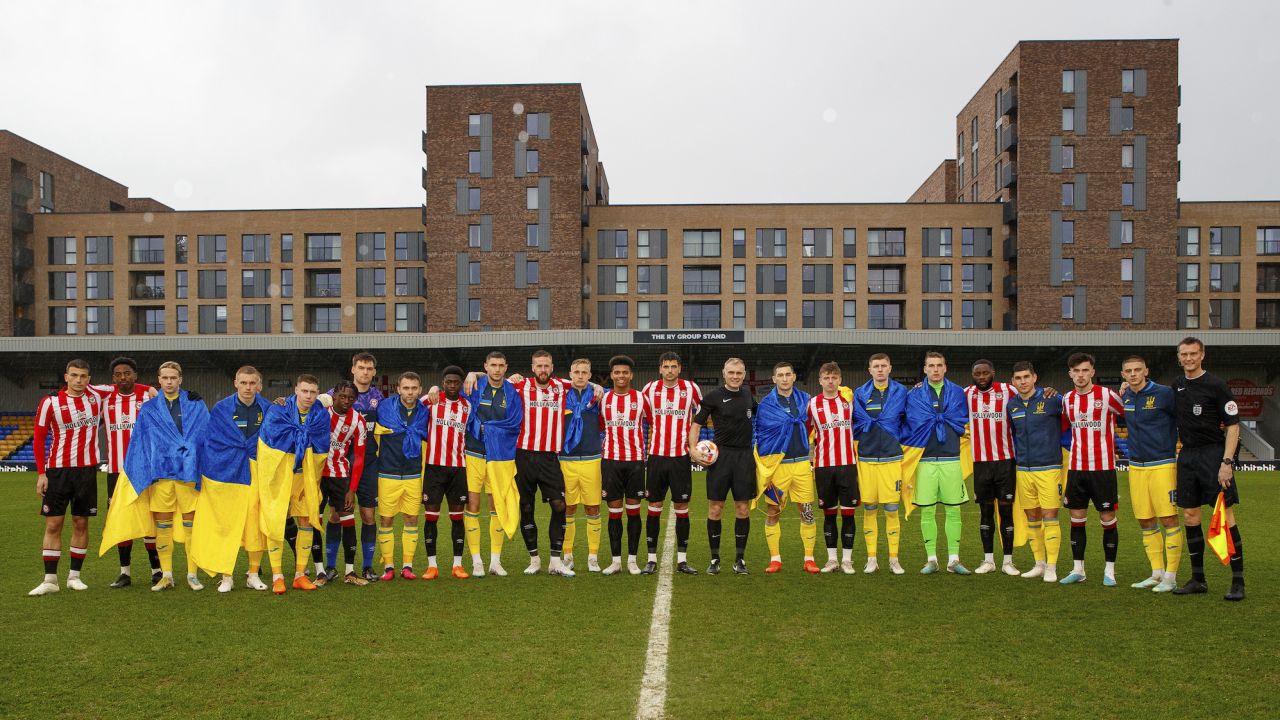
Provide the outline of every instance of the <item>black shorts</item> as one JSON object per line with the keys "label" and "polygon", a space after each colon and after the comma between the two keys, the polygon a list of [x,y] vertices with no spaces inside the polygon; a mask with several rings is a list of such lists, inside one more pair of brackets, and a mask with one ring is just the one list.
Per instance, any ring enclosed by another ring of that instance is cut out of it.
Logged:
{"label": "black shorts", "polygon": [[692,493],[692,470],[691,459],[686,455],[673,457],[653,455],[649,457],[647,464],[646,488],[648,500],[660,502],[665,500],[668,490],[670,491],[673,503],[688,503]]}
{"label": "black shorts", "polygon": [[1069,470],[1066,491],[1067,507],[1072,510],[1080,510],[1087,509],[1091,500],[1097,511],[1115,511],[1119,508],[1117,478],[1115,470],[1087,471]]}
{"label": "black shorts", "polygon": [[753,451],[748,448],[736,448],[720,447],[720,455],[716,462],[711,465],[707,473],[707,500],[724,502],[731,490],[735,501],[745,502],[754,499],[757,494],[756,467]]}
{"label": "black shorts", "polygon": [[515,458],[516,470],[516,483],[521,500],[527,502],[532,501],[540,488],[543,501],[565,500],[565,483],[557,454],[553,452],[530,451],[517,449]]}
{"label": "black shorts", "polygon": [[1016,491],[1016,473],[1014,459],[1004,460],[975,462],[973,468],[973,480],[975,503],[986,504],[995,501],[1002,503],[1013,503]]}
{"label": "black shorts", "polygon": [[443,504],[451,506],[466,505],[468,498],[468,485],[465,467],[453,467],[433,465],[425,465],[423,492],[423,503],[428,506],[437,507]]}
{"label": "black shorts", "polygon": [[1224,503],[1228,508],[1239,503],[1238,488],[1238,477],[1233,479],[1231,486],[1223,490],[1218,481],[1218,475],[1225,452],[1225,447],[1221,445],[1211,445],[1194,448],[1182,448],[1177,460],[1177,474],[1176,495],[1177,505],[1182,508],[1198,508],[1205,505],[1215,505],[1219,491],[1224,493]]}
{"label": "black shorts", "polygon": [[641,499],[646,497],[645,465],[643,461],[617,461],[604,459],[601,463],[601,475],[602,499],[606,502],[627,499]]}
{"label": "black shorts", "polygon": [[824,509],[835,509],[840,507],[855,508],[860,504],[860,492],[857,477],[856,465],[836,466],[814,468],[816,491],[820,507]]}
{"label": "black shorts", "polygon": [[326,502],[329,507],[341,512],[345,507],[346,495],[350,487],[350,478],[322,476],[320,486],[322,501],[320,506],[322,510]]}
{"label": "black shorts", "polygon": [[362,475],[357,486],[357,503],[360,508],[377,508],[378,502],[377,443],[372,441],[366,444],[364,463]]}
{"label": "black shorts", "polygon": [[92,517],[97,515],[97,466],[92,466],[67,468],[48,468],[45,473],[49,484],[42,502],[40,514],[47,517],[60,517],[65,515],[69,504],[72,515],[78,517]]}

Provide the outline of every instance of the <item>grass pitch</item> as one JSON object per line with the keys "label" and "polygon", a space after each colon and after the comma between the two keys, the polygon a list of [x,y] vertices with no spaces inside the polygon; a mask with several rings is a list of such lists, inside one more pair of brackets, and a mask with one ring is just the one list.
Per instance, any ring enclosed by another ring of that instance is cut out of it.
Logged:
{"label": "grass pitch", "polygon": [[[1089,583],[1067,587],[1003,576],[918,576],[924,560],[917,515],[903,525],[902,560],[909,573],[897,578],[883,570],[874,576],[805,575],[795,511],[784,512],[784,572],[764,576],[763,514],[754,513],[747,576],[675,576],[672,598],[667,717],[1093,718],[1098,716],[1275,718],[1275,688],[1280,686],[1280,602],[1274,579],[1280,566],[1275,543],[1280,523],[1267,509],[1280,503],[1280,472],[1241,475],[1241,522],[1250,595],[1242,604],[1223,602],[1230,571],[1208,556],[1209,596],[1175,598],[1127,588],[1150,572],[1135,523],[1123,504],[1117,588],[1101,587],[1101,530],[1092,518],[1088,561]],[[86,593],[65,589],[66,557],[59,568],[64,591],[44,599],[24,596],[40,580],[39,548],[41,528],[31,473],[0,477],[0,541],[9,551],[0,562],[0,648],[0,717],[116,718],[170,714],[207,717],[432,717],[455,713],[471,718],[634,716],[656,583],[653,577],[522,577],[526,554],[519,537],[507,543],[503,559],[512,577],[381,583],[362,589],[339,585],[280,598],[238,587],[230,596],[184,589],[157,595],[146,591],[145,552],[135,548],[135,587],[109,590],[118,568],[115,550],[85,563]],[[976,507],[967,506],[962,558],[971,569],[981,560]],[[694,505],[690,559],[701,571],[707,560],[703,503]],[[1060,575],[1071,567],[1065,520]],[[580,520],[577,544],[580,570],[585,558],[585,527]],[[91,521],[91,555],[96,554],[102,518]],[[723,551],[732,557],[732,520],[727,520]],[[1023,570],[1031,564],[1029,549],[1019,548],[1015,558]],[[853,555],[860,571],[865,553],[860,539]],[[447,550],[448,525],[441,522],[442,547]],[[174,567],[186,567],[180,545]],[[539,531],[546,544],[546,512]]]}

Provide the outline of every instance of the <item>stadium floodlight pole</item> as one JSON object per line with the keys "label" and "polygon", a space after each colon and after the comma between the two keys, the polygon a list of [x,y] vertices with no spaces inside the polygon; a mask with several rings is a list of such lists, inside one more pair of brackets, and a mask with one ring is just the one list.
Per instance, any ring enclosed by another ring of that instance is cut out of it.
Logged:
{"label": "stadium floodlight pole", "polygon": [[666,351],[659,358],[659,379],[649,382],[641,391],[651,411],[646,471],[646,494],[648,501],[648,516],[646,522],[646,537],[648,560],[656,569],[658,540],[662,510],[667,493],[671,492],[673,511],[676,517],[677,572],[694,576],[698,572],[687,562],[687,551],[690,532],[689,503],[692,493],[692,467],[687,442],[690,422],[701,406],[703,393],[695,382],[681,378],[681,357],[674,352]]}

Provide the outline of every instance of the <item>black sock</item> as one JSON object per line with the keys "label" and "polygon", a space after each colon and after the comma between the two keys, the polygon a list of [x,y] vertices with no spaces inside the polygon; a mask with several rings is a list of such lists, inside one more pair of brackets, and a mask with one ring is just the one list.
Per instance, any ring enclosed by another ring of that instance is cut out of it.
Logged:
{"label": "black sock", "polygon": [[553,501],[551,505],[549,537],[551,557],[558,557],[562,554],[566,522],[566,508],[563,502]]}
{"label": "black sock", "polygon": [[632,512],[629,511],[627,516],[628,554],[632,556],[636,555],[638,550],[640,537],[642,530],[642,523],[639,514],[639,510]]}
{"label": "black sock", "polygon": [[750,530],[750,518],[735,518],[735,542],[736,560],[740,560],[744,559],[748,539]]}
{"label": "black sock", "polygon": [[661,516],[661,512],[655,513],[650,511],[646,521],[646,542],[648,553],[656,553],[657,549]]}
{"label": "black sock", "polygon": [[994,549],[994,504],[987,502],[979,504],[980,510],[980,525],[979,527],[981,540],[984,553],[991,554]]}
{"label": "black sock", "polygon": [[1237,526],[1233,526],[1229,528],[1230,537],[1233,543],[1235,551],[1229,558],[1232,571],[1232,580],[1233,584],[1244,585],[1244,567],[1242,545],[1241,537]]}
{"label": "black sock", "polygon": [[438,523],[438,515],[436,520],[427,519],[424,523],[422,533],[425,552],[428,557],[435,557],[437,553]]}
{"label": "black sock", "polygon": [[313,562],[323,565],[324,557],[323,537],[318,528],[313,528],[312,537],[311,554]]}
{"label": "black sock", "polygon": [[718,519],[707,519],[707,529],[710,553],[713,560],[719,560],[719,555],[722,526],[722,521]]}
{"label": "black sock", "polygon": [[131,567],[131,556],[134,542],[131,540],[120,543],[117,547],[120,565],[122,567]]}
{"label": "black sock", "polygon": [[526,509],[523,505],[520,509],[520,516],[521,532],[530,556],[536,556],[538,549],[538,540],[534,509],[531,505]]}
{"label": "black sock", "polygon": [[824,518],[823,533],[825,545],[828,549],[832,549],[836,548],[838,531],[837,524],[837,515],[833,511],[825,514]]}
{"label": "black sock", "polygon": [[851,510],[844,516],[841,530],[842,548],[848,550],[853,550],[856,537],[856,529],[855,524],[856,514]]}
{"label": "black sock", "polygon": [[284,534],[286,546],[293,551],[296,556],[297,552],[296,542],[298,531],[296,521],[292,516],[286,517],[286,522]]}
{"label": "black sock", "polygon": [[80,553],[74,548],[72,548],[70,554],[70,560],[69,565],[71,571],[78,572],[82,569],[85,557],[85,555]]}
{"label": "black sock", "polygon": [[465,535],[465,524],[461,511],[455,514],[451,512],[451,538],[453,549],[453,558],[459,558],[464,557]]}
{"label": "black sock", "polygon": [[608,531],[611,554],[612,557],[616,558],[621,556],[623,526],[620,514],[610,513],[608,523]]}
{"label": "black sock", "polygon": [[1083,521],[1078,523],[1073,520],[1070,531],[1070,541],[1072,552],[1073,560],[1079,561],[1083,561],[1085,557],[1086,542],[1087,538],[1085,525]]}
{"label": "black sock", "polygon": [[45,550],[43,556],[44,573],[48,575],[56,575],[61,553],[61,551],[51,551]]}
{"label": "black sock", "polygon": [[144,544],[148,557],[151,570],[153,574],[160,571],[160,566],[158,552],[156,548],[155,538],[144,538]]}
{"label": "black sock", "polygon": [[344,563],[354,565],[356,542],[356,533],[354,523],[352,522],[341,526],[342,541],[344,556]]}
{"label": "black sock", "polygon": [[1204,550],[1205,542],[1201,525],[1185,525],[1185,531],[1188,554],[1190,560],[1192,572],[1192,579],[1199,582],[1205,582],[1204,565]]}
{"label": "black sock", "polygon": [[1004,556],[1012,556],[1014,548],[1014,536],[1015,530],[1012,504],[1002,504],[999,506],[1000,514],[1000,526],[1002,547]]}
{"label": "black sock", "polygon": [[1115,563],[1118,544],[1118,522],[1114,522],[1110,527],[1104,526],[1102,535],[1104,546],[1104,557],[1105,561]]}
{"label": "black sock", "polygon": [[687,552],[691,526],[687,512],[684,514],[677,513],[676,520],[676,528],[677,550],[680,552]]}

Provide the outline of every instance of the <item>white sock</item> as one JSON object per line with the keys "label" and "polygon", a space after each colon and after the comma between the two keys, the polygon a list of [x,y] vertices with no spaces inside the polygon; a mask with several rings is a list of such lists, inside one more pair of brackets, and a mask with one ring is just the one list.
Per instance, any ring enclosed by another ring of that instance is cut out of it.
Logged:
{"label": "white sock", "polygon": [[852,549],[842,549],[842,561],[851,561],[852,557]]}
{"label": "white sock", "polygon": [[79,579],[80,575],[80,570],[70,570],[68,573],[68,580]]}
{"label": "white sock", "polygon": [[471,556],[473,563],[478,563],[482,562],[482,556],[478,553],[473,553]]}
{"label": "white sock", "polygon": [[1164,571],[1162,574],[1162,582],[1173,583],[1176,579],[1176,573],[1169,571]]}
{"label": "white sock", "polygon": [[1160,580],[1164,577],[1166,573],[1163,569],[1156,569],[1152,571],[1152,579]]}
{"label": "white sock", "polygon": [[461,567],[462,563],[462,558],[455,556],[452,563],[452,567]]}
{"label": "white sock", "polygon": [[120,574],[127,576],[131,576],[131,566],[120,566]]}
{"label": "white sock", "polygon": [[322,562],[314,562],[315,567],[315,571],[317,575],[320,573],[324,572],[324,566]]}
{"label": "white sock", "polygon": [[1083,560],[1074,560],[1073,573],[1084,574],[1085,569]]}
{"label": "white sock", "polygon": [[827,548],[828,560],[830,562],[835,562],[837,558],[837,548],[832,547]]}
{"label": "white sock", "polygon": [[636,564],[636,556],[634,555],[628,555],[627,557],[627,561],[629,565],[632,564]]}
{"label": "white sock", "polygon": [[648,562],[656,563],[658,558],[657,553],[648,553]]}
{"label": "white sock", "polygon": [[[279,573],[273,573],[272,578],[273,582],[277,580],[283,580],[284,578],[283,574]],[[168,574],[166,574],[166,577],[172,577]]]}
{"label": "white sock", "polygon": [[1003,557],[1003,565],[1013,565],[1013,556],[1010,554],[1005,554]]}
{"label": "white sock", "polygon": [[993,553],[984,553],[984,562],[994,563],[994,558]]}
{"label": "white sock", "polygon": [[622,560],[621,556],[613,556],[612,560],[612,564],[619,565],[621,565],[622,561]]}
{"label": "white sock", "polygon": [[931,562],[932,563],[937,564],[937,556],[935,555],[929,555],[927,558],[927,562]]}
{"label": "white sock", "polygon": [[44,583],[57,584],[57,574],[50,574],[46,573],[44,576]]}
{"label": "white sock", "polygon": [[807,555],[803,558],[805,562],[810,562],[814,561],[814,556],[812,555]]}
{"label": "white sock", "polygon": [[773,562],[779,562],[782,560],[781,559],[780,555],[772,555],[770,559],[772,563]]}
{"label": "white sock", "polygon": [[163,572],[162,574],[162,578],[172,580],[173,576],[172,571],[167,571],[169,572]]}
{"label": "white sock", "polygon": [[344,569],[346,574],[354,573],[354,565],[351,563],[346,563]]}
{"label": "white sock", "polygon": [[683,551],[678,551],[677,556],[677,562],[680,563],[687,562],[687,553]]}
{"label": "white sock", "polygon": [[948,564],[954,564],[959,562],[959,558],[958,554],[950,554],[948,560]]}
{"label": "white sock", "polygon": [[437,567],[437,561],[436,556],[428,556],[428,567],[434,568]]}
{"label": "white sock", "polygon": [[1115,566],[1115,562],[1106,562],[1104,569],[1104,575],[1110,577],[1114,577]]}

